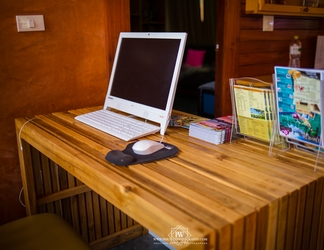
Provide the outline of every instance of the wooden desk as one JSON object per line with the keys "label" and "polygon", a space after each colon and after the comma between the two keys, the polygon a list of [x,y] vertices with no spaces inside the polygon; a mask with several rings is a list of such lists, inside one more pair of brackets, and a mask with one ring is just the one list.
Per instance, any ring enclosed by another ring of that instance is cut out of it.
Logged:
{"label": "wooden desk", "polygon": [[[168,128],[164,141],[175,145],[181,150],[176,157],[152,163],[134,165],[129,167],[120,167],[109,164],[104,158],[107,152],[113,149],[124,149],[128,143],[89,127],[75,120],[74,116],[94,109],[83,109],[44,115],[40,115],[26,123],[26,119],[16,119],[16,126],[19,147],[22,141],[23,151],[19,150],[20,154],[22,178],[28,214],[46,211],[60,199],[69,201],[71,206],[70,213],[80,213],[80,222],[72,217],[71,224],[78,228],[84,219],[80,208],[94,210],[94,216],[87,231],[95,232],[93,237],[87,238],[97,248],[104,248],[100,243],[101,230],[105,225],[102,221],[112,222],[100,209],[101,203],[97,201],[102,197],[110,203],[104,209],[114,206],[122,211],[119,221],[125,228],[132,227],[138,223],[173,244],[176,248],[199,249],[285,249],[324,249],[324,220],[323,163],[319,162],[316,173],[314,170],[315,156],[298,150],[294,150],[269,157],[267,146],[257,142],[238,140],[231,144],[214,145],[189,137],[188,130],[180,128]],[[70,181],[70,177],[65,177],[66,189],[55,194],[53,186],[46,184],[59,182],[54,172],[58,166],[78,179]],[[91,197],[85,196],[86,203],[77,207],[81,193],[91,189],[98,195]],[[158,134],[147,137],[154,140],[159,140],[161,136]],[[71,192],[66,197],[64,192]],[[116,212],[108,215],[115,216]]]}

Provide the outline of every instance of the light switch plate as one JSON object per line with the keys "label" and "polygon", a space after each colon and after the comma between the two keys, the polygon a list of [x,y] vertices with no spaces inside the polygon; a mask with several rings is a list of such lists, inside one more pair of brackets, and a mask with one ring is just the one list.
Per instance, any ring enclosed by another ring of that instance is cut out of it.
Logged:
{"label": "light switch plate", "polygon": [[264,15],[263,18],[263,31],[272,31],[274,30],[273,26],[274,28],[274,16],[270,16]]}
{"label": "light switch plate", "polygon": [[17,15],[16,18],[16,20],[18,32],[23,32],[40,31],[44,31],[45,29],[44,20],[43,15]]}

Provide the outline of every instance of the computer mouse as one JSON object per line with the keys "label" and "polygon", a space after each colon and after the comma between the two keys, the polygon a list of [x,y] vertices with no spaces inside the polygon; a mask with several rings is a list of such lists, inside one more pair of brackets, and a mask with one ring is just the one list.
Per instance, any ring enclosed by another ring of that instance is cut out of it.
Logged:
{"label": "computer mouse", "polygon": [[162,149],[165,147],[164,144],[155,141],[149,140],[140,140],[133,145],[132,148],[135,154],[142,155],[148,155],[157,152],[157,151]]}

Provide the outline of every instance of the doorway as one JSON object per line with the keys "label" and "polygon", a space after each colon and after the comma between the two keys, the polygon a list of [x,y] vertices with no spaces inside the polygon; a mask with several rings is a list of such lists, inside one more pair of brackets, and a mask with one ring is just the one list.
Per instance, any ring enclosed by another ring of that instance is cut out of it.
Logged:
{"label": "doorway", "polygon": [[[186,49],[183,60],[183,66],[181,70],[174,104],[174,108],[186,112],[195,114],[199,113],[200,94],[199,87],[204,84],[215,81],[215,55],[216,33],[216,0],[203,0],[205,1],[196,0],[130,0],[131,26],[131,31],[150,32],[187,32],[188,36],[187,38]],[[205,51],[203,63],[198,67],[191,67],[185,64],[189,49],[197,51]],[[201,6],[202,1],[204,4],[202,9]]]}

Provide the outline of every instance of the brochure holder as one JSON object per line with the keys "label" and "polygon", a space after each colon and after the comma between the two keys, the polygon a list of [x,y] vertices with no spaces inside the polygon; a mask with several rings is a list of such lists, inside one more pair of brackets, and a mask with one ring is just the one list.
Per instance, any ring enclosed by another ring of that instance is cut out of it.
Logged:
{"label": "brochure holder", "polygon": [[233,121],[231,139],[235,136],[240,136],[246,139],[251,138],[263,141],[270,144],[268,154],[272,156],[273,146],[281,143],[283,151],[284,147],[281,139],[278,135],[276,104],[275,99],[275,91],[272,83],[262,81],[258,79],[245,77],[247,78],[232,78],[229,80],[230,86],[232,106],[232,111]]}

